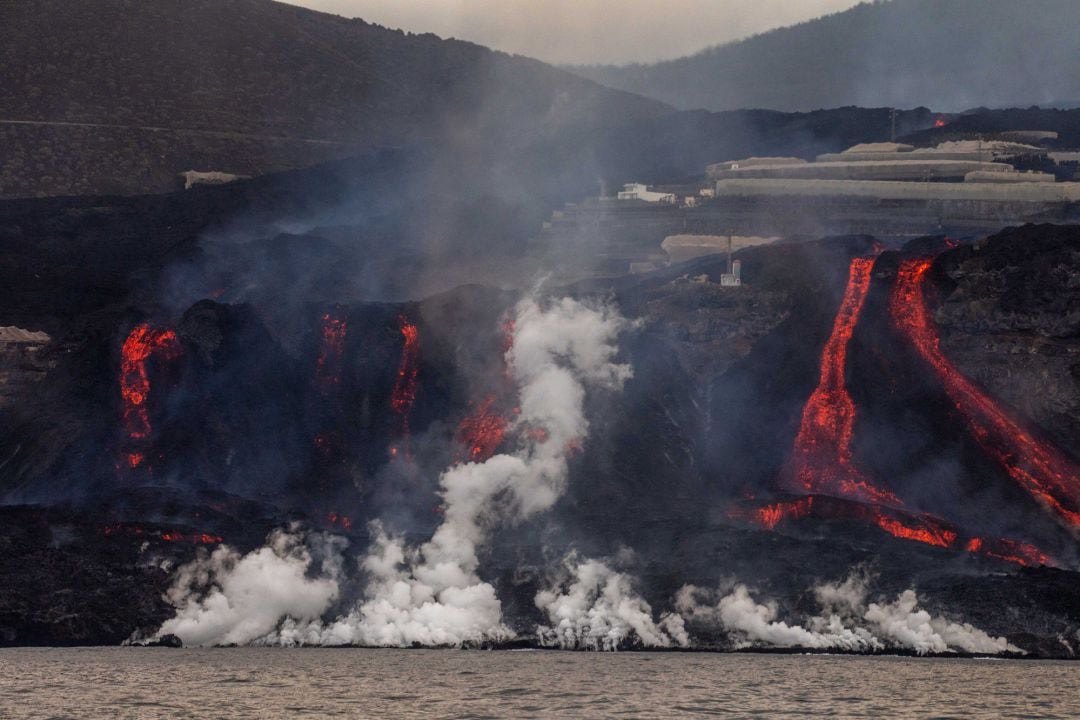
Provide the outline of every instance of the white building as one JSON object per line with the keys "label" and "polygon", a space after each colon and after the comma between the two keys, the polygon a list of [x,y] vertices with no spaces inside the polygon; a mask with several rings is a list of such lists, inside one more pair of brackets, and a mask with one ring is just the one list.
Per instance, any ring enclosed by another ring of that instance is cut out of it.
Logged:
{"label": "white building", "polygon": [[636,200],[653,203],[676,203],[676,196],[671,193],[664,193],[649,191],[645,184],[633,183],[624,185],[623,190],[618,193],[618,200]]}
{"label": "white building", "polygon": [[728,287],[741,287],[741,260],[734,260],[730,265],[730,272],[721,275],[721,286]]}

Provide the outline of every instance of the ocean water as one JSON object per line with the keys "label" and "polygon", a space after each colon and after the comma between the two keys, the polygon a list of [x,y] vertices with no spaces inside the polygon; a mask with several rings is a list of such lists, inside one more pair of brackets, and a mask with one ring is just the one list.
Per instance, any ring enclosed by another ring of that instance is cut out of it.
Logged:
{"label": "ocean water", "polygon": [[591,654],[547,651],[370,650],[358,649],[228,649],[89,648],[0,650],[0,717],[5,718],[453,718],[663,718],[701,716],[806,718],[1080,718],[1080,663],[1032,661],[958,660],[876,657],[666,653]]}

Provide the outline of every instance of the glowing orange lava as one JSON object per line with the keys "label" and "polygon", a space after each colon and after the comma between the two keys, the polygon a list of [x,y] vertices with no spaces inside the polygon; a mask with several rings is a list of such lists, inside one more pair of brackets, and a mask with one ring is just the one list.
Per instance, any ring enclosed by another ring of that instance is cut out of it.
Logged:
{"label": "glowing orange lava", "polygon": [[330,511],[327,515],[327,519],[330,525],[334,527],[339,527],[343,530],[347,531],[351,531],[352,527],[352,522],[349,516]]}
{"label": "glowing orange lava", "polygon": [[1008,539],[995,539],[987,540],[982,538],[974,537],[967,542],[965,549],[971,553],[975,553],[1025,566],[1055,566],[1056,563],[1053,558],[1032,544]]}
{"label": "glowing orange lava", "polygon": [[757,509],[753,512],[752,519],[765,528],[772,530],[782,521],[798,519],[809,516],[813,509],[814,498],[809,496],[790,502],[780,502],[768,505]]}
{"label": "glowing orange lava", "polygon": [[769,530],[775,530],[779,525],[809,518],[825,520],[849,520],[869,523],[898,539],[917,542],[941,548],[965,551],[1024,566],[1044,565],[1055,566],[1053,558],[1032,544],[1006,539],[987,539],[975,537],[963,541],[958,529],[939,518],[923,513],[913,513],[897,509],[823,496],[808,495],[800,498],[776,502],[758,507],[735,506],[727,511],[729,517],[746,521]]}
{"label": "glowing orange lava", "polygon": [[316,364],[316,380],[323,392],[340,383],[344,351],[344,345],[347,329],[347,320],[328,312],[322,316],[322,345]]}
{"label": "glowing orange lava", "polygon": [[982,448],[1002,466],[1018,485],[1072,528],[1080,528],[1080,469],[1058,450],[1039,440],[1023,428],[972,382],[961,374],[941,350],[936,328],[925,298],[925,284],[932,261],[927,258],[902,262],[890,300],[890,312],[896,327],[908,338],[919,354],[934,371],[957,410],[968,421],[973,435]]}
{"label": "glowing orange lava", "polygon": [[[135,327],[129,334],[122,347],[120,388],[123,405],[123,420],[127,438],[132,441],[146,440],[152,431],[147,403],[152,389],[147,367],[148,362],[153,355],[168,361],[176,359],[181,354],[181,347],[176,333],[171,330],[154,329],[144,323]],[[145,455],[140,452],[130,452],[126,458],[130,468],[136,468],[144,461]]]}
{"label": "glowing orange lava", "polygon": [[404,436],[408,434],[408,416],[415,401],[416,390],[419,371],[419,334],[417,326],[402,315],[399,319],[400,331],[403,337],[403,343],[397,376],[391,399],[391,405],[393,409],[402,419],[402,427]]}
{"label": "glowing orange lava", "polygon": [[941,521],[926,515],[912,516],[901,519],[886,513],[881,508],[871,507],[870,511],[873,522],[881,529],[897,538],[914,541],[945,548],[951,547],[957,539],[957,533],[945,527]]}
{"label": "glowing orange lava", "polygon": [[156,538],[166,542],[199,544],[203,545],[223,543],[223,537],[201,532],[186,533],[175,531],[149,530],[140,525],[124,523],[114,523],[114,524],[102,526],[102,532],[106,537],[121,536]]}
{"label": "glowing orange lava", "polygon": [[490,394],[480,404],[472,414],[463,419],[459,425],[457,433],[458,441],[468,449],[468,460],[475,462],[483,462],[492,457],[505,440],[509,421],[496,411],[496,397]]}
{"label": "glowing orange lava", "polygon": [[873,260],[868,258],[855,258],[850,265],[848,283],[829,338],[822,353],[819,384],[805,405],[792,459],[794,480],[798,490],[808,493],[825,494],[856,500],[901,505],[901,501],[891,492],[874,486],[855,466],[851,447],[855,417],[855,407],[846,385],[846,363],[848,347],[868,293]]}

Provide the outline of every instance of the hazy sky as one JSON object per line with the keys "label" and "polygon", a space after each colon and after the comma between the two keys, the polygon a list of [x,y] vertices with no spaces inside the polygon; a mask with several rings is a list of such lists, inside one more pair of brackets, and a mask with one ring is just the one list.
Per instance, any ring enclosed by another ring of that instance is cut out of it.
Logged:
{"label": "hazy sky", "polygon": [[443,37],[454,37],[556,63],[622,63],[679,57],[711,46],[856,5],[859,0],[287,0],[291,3],[415,32],[432,32]]}

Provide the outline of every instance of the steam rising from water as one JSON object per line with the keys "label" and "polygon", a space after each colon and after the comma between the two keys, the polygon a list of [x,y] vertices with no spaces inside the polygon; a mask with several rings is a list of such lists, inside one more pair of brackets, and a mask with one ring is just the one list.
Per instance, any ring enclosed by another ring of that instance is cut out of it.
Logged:
{"label": "steam rising from water", "polygon": [[[617,337],[629,324],[613,310],[565,299],[544,304],[524,300],[517,308],[507,366],[518,390],[519,413],[510,432],[518,445],[483,462],[464,462],[449,467],[439,479],[445,519],[428,541],[414,548],[375,521],[372,526],[373,542],[360,565],[367,582],[361,599],[330,623],[323,620],[339,599],[345,564],[344,540],[320,534],[303,534],[298,528],[273,533],[266,546],[243,556],[224,545],[180,569],[168,596],[178,613],[157,634],[175,633],[188,645],[241,644],[406,646],[411,645],[470,645],[508,640],[515,632],[503,622],[501,603],[493,586],[479,576],[479,550],[495,526],[515,523],[549,510],[565,491],[569,458],[589,432],[583,404],[588,387],[618,390],[632,375],[631,367],[615,362]],[[568,649],[612,649],[637,643],[653,647],[689,646],[685,623],[725,630],[736,648],[756,645],[866,651],[900,647],[922,653],[951,651],[999,653],[1018,649],[971,626],[936,617],[918,608],[918,595],[908,589],[890,603],[867,602],[866,578],[855,575],[843,583],[822,585],[813,590],[822,612],[799,625],[781,621],[776,603],[760,604],[742,584],[723,596],[688,585],[676,595],[676,612],[655,620],[651,606],[634,592],[632,579],[599,561],[567,556],[561,581],[534,598],[550,624],[537,628],[541,643]]]}
{"label": "steam rising from water", "polygon": [[956,623],[930,614],[918,608],[918,597],[914,590],[905,590],[891,603],[867,603],[866,578],[853,575],[842,583],[820,585],[813,590],[823,615],[810,617],[803,626],[777,620],[778,609],[775,603],[759,604],[745,585],[739,585],[714,603],[708,602],[714,594],[692,586],[683,587],[677,598],[676,607],[686,620],[721,627],[732,635],[735,647],[748,647],[758,644],[787,647],[868,651],[896,648],[912,650],[920,654],[956,651],[992,654],[1022,651],[1002,637],[995,638],[967,623]]}
{"label": "steam rising from water", "polygon": [[[174,632],[189,644],[261,642],[381,645],[456,645],[508,639],[514,633],[501,622],[501,604],[492,586],[479,578],[477,550],[493,525],[519,521],[551,508],[565,490],[568,456],[578,448],[588,432],[583,405],[587,386],[618,390],[632,375],[631,367],[614,362],[617,336],[628,324],[616,311],[565,299],[544,305],[524,300],[517,308],[512,347],[507,356],[510,372],[519,389],[519,412],[514,429],[521,440],[514,452],[496,455],[481,463],[461,463],[448,468],[440,479],[445,519],[427,543],[413,549],[375,523],[373,547],[361,564],[369,579],[364,599],[352,610],[325,627],[319,619],[337,595],[336,573],[316,581],[306,579],[311,560],[294,539],[288,550],[264,548],[240,559],[228,548],[184,568],[169,596],[179,614],[159,632]],[[273,583],[276,602],[261,603],[262,589]],[[638,622],[642,631],[660,637],[655,630]]]}
{"label": "steam rising from water", "polygon": [[[274,631],[286,615],[304,623],[317,620],[338,596],[342,564],[343,539],[325,535],[305,535],[295,531],[273,531],[264,547],[243,556],[224,544],[179,569],[167,597],[177,609],[177,614],[160,628],[157,635],[176,634],[188,645],[247,644]],[[323,556],[318,577],[309,578],[313,560],[312,546]]]}
{"label": "steam rising from water", "polygon": [[612,570],[597,560],[578,561],[572,556],[567,558],[566,564],[571,576],[571,583],[565,591],[557,587],[538,593],[534,603],[548,615],[551,626],[538,627],[538,635],[542,644],[565,649],[616,650],[634,637],[647,647],[689,646],[689,640],[680,615],[666,614],[658,623],[654,622],[651,606],[633,592],[631,580],[627,575]]}

